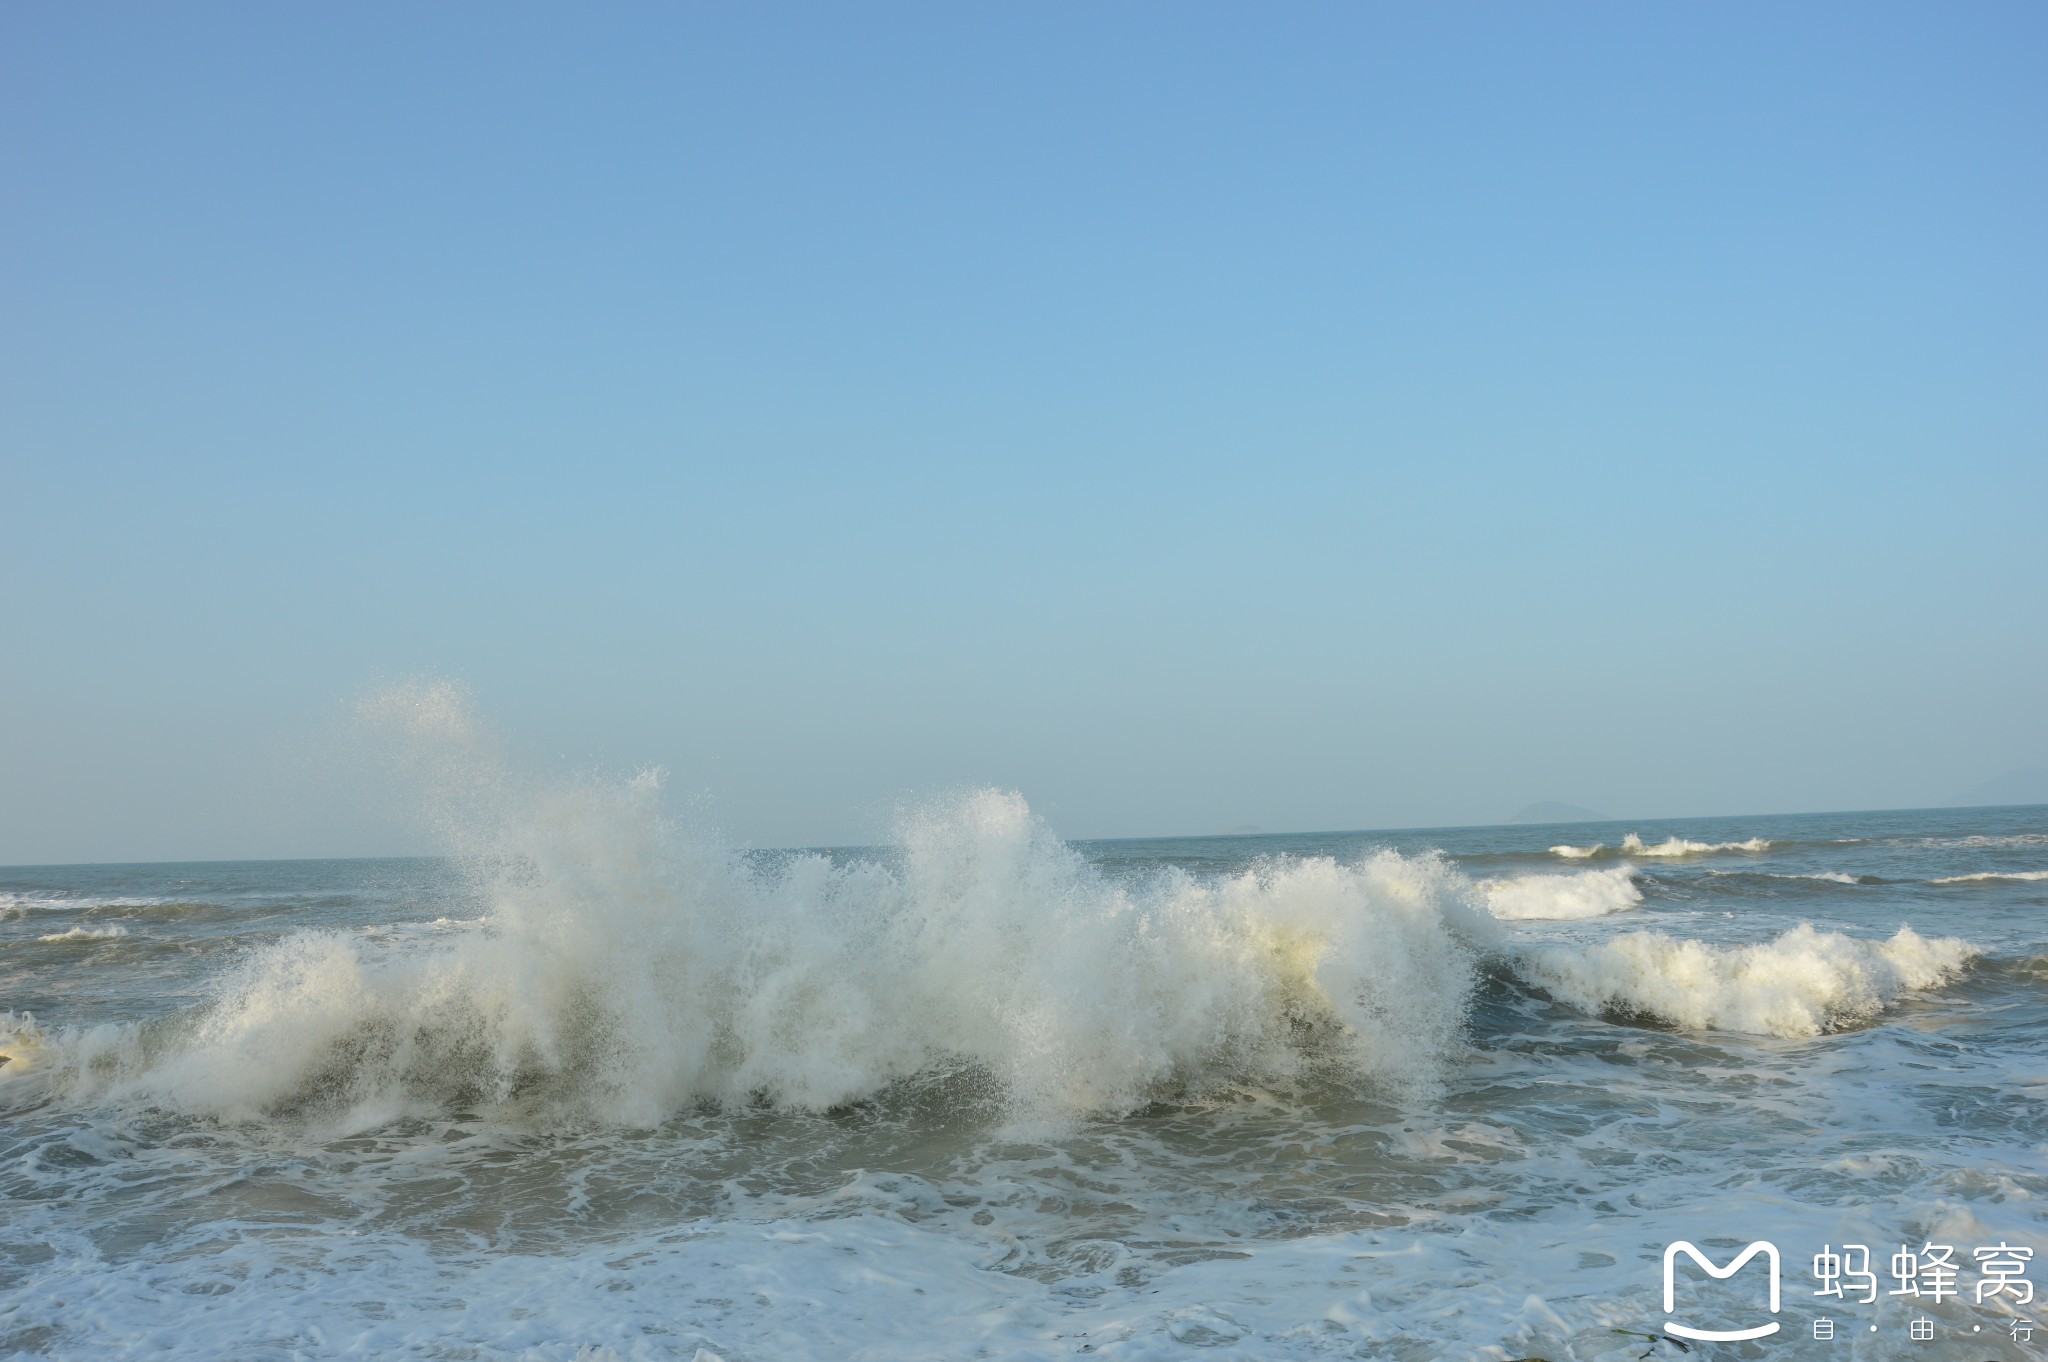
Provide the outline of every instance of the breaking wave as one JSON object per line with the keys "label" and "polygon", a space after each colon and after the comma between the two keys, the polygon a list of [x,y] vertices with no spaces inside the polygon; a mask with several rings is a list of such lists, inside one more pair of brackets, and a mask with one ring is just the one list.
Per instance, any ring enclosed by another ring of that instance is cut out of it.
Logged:
{"label": "breaking wave", "polygon": [[1674,858],[1713,853],[1732,852],[1761,853],[1773,844],[1766,839],[1756,838],[1738,842],[1708,843],[1673,837],[1656,844],[1645,844],[1637,833],[1630,832],[1619,846],[1610,848],[1598,843],[1588,846],[1561,845],[1550,847],[1551,854],[1567,859],[1584,859],[1621,857]]}
{"label": "breaking wave", "polygon": [[36,939],[43,943],[77,943],[109,940],[127,936],[128,928],[118,925],[96,928],[75,926],[65,931],[41,935]]}
{"label": "breaking wave", "polygon": [[892,853],[847,864],[805,853],[765,866],[661,816],[658,778],[539,789],[508,773],[448,687],[415,687],[378,698],[379,712],[406,730],[439,794],[440,817],[490,905],[482,921],[383,935],[305,930],[251,954],[216,983],[210,1003],[172,1022],[44,1032],[26,1017],[12,1020],[0,1083],[234,1119],[297,1116],[360,1127],[419,1111],[484,1108],[535,1121],[651,1125],[694,1102],[745,1103],[818,1111],[870,1097],[903,1080],[943,1077],[968,1083],[1025,1122],[1128,1111],[1174,1088],[1335,1067],[1407,1095],[1427,1095],[1459,1045],[1488,917],[1471,907],[1469,885],[1440,857],[1382,853],[1348,865],[1326,857],[1274,862],[1228,879],[1198,881],[1176,871],[1136,886],[1108,883],[1011,793],[984,789],[905,817]]}
{"label": "breaking wave", "polygon": [[1867,1022],[1907,992],[1935,987],[1956,976],[1979,951],[1954,938],[1923,938],[1907,926],[1881,943],[1861,940],[1802,924],[1771,941],[1747,946],[1717,946],[1652,932],[1634,932],[1596,945],[1540,947],[1521,953],[1514,966],[1522,977],[1583,1012],[1647,1016],[1687,1030],[1716,1029],[1785,1037],[1810,1037]]}
{"label": "breaking wave", "polygon": [[2048,870],[2023,872],[1985,872],[1935,879],[1929,882],[1935,884],[1955,884],[2000,881],[2027,882],[2048,880]]}
{"label": "breaking wave", "polygon": [[[147,1107],[231,1120],[289,1119],[363,1130],[406,1116],[465,1111],[548,1125],[650,1126],[701,1103],[819,1111],[878,1097],[897,1084],[935,1082],[1028,1126],[1117,1113],[1209,1085],[1342,1073],[1407,1101],[1427,1100],[1461,1050],[1482,959],[1491,958],[1573,1007],[1658,1017],[1674,1025],[1804,1037],[1866,1020],[1905,992],[1945,981],[1974,954],[1966,943],[1900,933],[1876,944],[1802,927],[1764,945],[1727,948],[1637,931],[1597,944],[1529,944],[1496,920],[1591,919],[1635,908],[1643,897],[1628,866],[1471,883],[1440,855],[1276,858],[1229,877],[1198,878],[1174,869],[1140,881],[1106,878],[1009,791],[976,790],[904,815],[892,848],[855,859],[808,853],[753,858],[662,814],[659,777],[542,785],[510,771],[453,687],[425,685],[376,696],[370,717],[402,735],[403,760],[483,911],[362,931],[303,930],[249,952],[214,980],[206,1003],[167,1020],[45,1030],[26,1014],[0,1019],[0,1104],[49,1100]],[[1645,846],[1633,834],[1615,855],[1762,849],[1766,842]],[[45,940],[105,940],[125,931],[78,927]]]}
{"label": "breaking wave", "polygon": [[1536,874],[1482,881],[1477,886],[1492,915],[1503,920],[1570,920],[1600,917],[1639,906],[1643,897],[1630,868],[1618,867],[1572,874]]}

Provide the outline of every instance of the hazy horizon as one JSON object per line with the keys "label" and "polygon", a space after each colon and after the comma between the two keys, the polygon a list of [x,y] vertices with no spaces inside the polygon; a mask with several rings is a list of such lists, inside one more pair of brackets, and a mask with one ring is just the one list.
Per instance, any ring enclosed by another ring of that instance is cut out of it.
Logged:
{"label": "hazy horizon", "polygon": [[[1347,837],[1372,834],[1478,830],[1516,827],[1638,825],[1812,816],[1955,811],[1971,808],[2015,808],[2048,807],[2048,801],[2016,801],[1982,805],[1945,803],[1853,810],[1816,809],[1672,814],[1639,817],[1626,815],[1550,822],[1514,819],[1462,824],[1399,824],[1380,827],[1279,829],[1270,828],[1116,834],[1104,836],[1063,836],[1066,841],[1086,844],[1122,842],[1200,840],[1227,837],[1301,838],[1322,836]],[[156,860],[125,860],[0,863],[0,870],[61,868],[66,866],[195,865],[274,861],[433,860],[458,859],[458,855],[445,850],[411,850],[321,855],[175,857]],[[866,842],[761,845],[743,844],[740,849],[751,851],[869,851],[888,845],[886,841]]]}

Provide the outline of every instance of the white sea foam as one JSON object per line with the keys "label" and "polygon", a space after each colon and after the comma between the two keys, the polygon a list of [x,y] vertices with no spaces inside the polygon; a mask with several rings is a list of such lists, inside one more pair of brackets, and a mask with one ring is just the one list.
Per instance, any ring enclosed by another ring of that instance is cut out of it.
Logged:
{"label": "white sea foam", "polygon": [[24,917],[34,913],[93,913],[111,909],[151,908],[173,904],[179,900],[150,897],[124,896],[82,896],[76,895],[0,892],[0,920]]}
{"label": "white sea foam", "polygon": [[[1152,1240],[1207,1233],[1225,1250],[1164,1267],[1117,1238],[1066,1239],[1059,1274],[1016,1270],[1021,1248],[1085,1223],[1069,1176],[1044,1184],[1055,1230],[1033,1225],[988,1184],[945,1188],[980,1209],[973,1220],[950,1210],[939,1188],[909,1176],[884,1198],[868,1173],[811,1202],[762,1196],[760,1205],[653,1229],[579,1237],[543,1252],[440,1242],[345,1218],[318,1235],[231,1219],[205,1224],[194,1237],[207,1251],[122,1256],[59,1219],[66,1203],[42,1198],[19,1206],[24,1237],[53,1228],[30,1284],[8,1302],[14,1336],[51,1340],[50,1357],[144,1356],[169,1362],[209,1362],[224,1356],[474,1357],[539,1362],[703,1362],[719,1359],[1165,1359],[1205,1353],[1250,1362],[1340,1357],[1637,1359],[1642,1346],[1615,1347],[1617,1326],[1640,1332],[1661,1319],[1656,1256],[1678,1220],[1720,1216],[1804,1249],[1840,1235],[1846,1211],[1833,1197],[1796,1196],[1817,1157],[1769,1143],[1747,1150],[1745,1177],[1730,1179],[1723,1146],[1704,1149],[1659,1125],[1673,1149],[1643,1151],[1657,1169],[1650,1193],[1611,1159],[1584,1161],[1573,1144],[1531,1150],[1543,1169],[1572,1169],[1583,1200],[1612,1199],[1597,1219],[1520,1195],[1487,1185],[1488,1169],[1527,1170],[1527,1137],[1474,1141],[1472,1131],[1417,1131],[1401,1141],[1403,1157],[1459,1169],[1458,1180],[1485,1188],[1475,1199],[1436,1199],[1411,1225],[1224,1235],[1223,1225],[1252,1227],[1239,1200],[1223,1197],[1191,1216],[1157,1204],[1182,1170],[1162,1169],[1140,1199],[1154,1207],[1136,1236]],[[1952,1199],[1854,1196],[1851,1225],[1926,1224],[1946,1241],[2048,1247],[2020,1186],[1979,1223]],[[1858,1358],[1924,1358],[1898,1329]],[[1788,1290],[1788,1322],[1804,1328],[1808,1313]],[[1874,1175],[1853,1168],[1841,1176],[1860,1193]],[[1664,1095],[1653,1086],[1636,1090],[1647,1108]],[[1936,1137],[1926,1159],[1949,1159]]]}
{"label": "white sea foam", "polygon": [[68,1234],[11,1306],[13,1327],[96,1344],[52,1356],[144,1355],[167,1362],[211,1362],[225,1356],[474,1357],[539,1362],[697,1362],[858,1358],[937,1362],[966,1357],[1043,1360],[1176,1358],[1206,1352],[1226,1358],[1610,1356],[1614,1317],[1633,1321],[1655,1309],[1648,1290],[1625,1279],[1613,1283],[1627,1314],[1606,1293],[1589,1309],[1583,1251],[1605,1248],[1607,1261],[1644,1252],[1627,1232],[1604,1226],[1561,1238],[1478,1219],[1456,1232],[1327,1234],[1237,1240],[1230,1255],[1182,1264],[1136,1291],[1116,1279],[1132,1255],[1113,1240],[1079,1245],[1097,1267],[1056,1283],[993,1268],[1017,1247],[996,1233],[869,1213],[773,1224],[719,1219],[546,1253],[450,1253],[374,1228],[311,1237],[283,1252],[255,1226],[168,1261],[121,1262]]}
{"label": "white sea foam", "polygon": [[1685,1029],[1715,1029],[1791,1037],[1812,1036],[1868,1021],[1906,992],[1934,987],[1957,975],[1978,951],[1964,940],[1922,937],[1906,926],[1882,943],[1862,940],[1801,925],[1768,942],[1743,946],[1721,946],[1675,938],[1659,932],[1635,932],[1590,946],[1560,945],[1529,949],[1515,958],[1515,971],[1570,1005],[1590,1013],[1618,1011],[1650,1015]]}
{"label": "white sea foam", "polygon": [[2048,832],[2029,832],[2001,834],[1978,834],[1956,837],[1924,836],[1905,836],[1886,839],[1890,844],[1908,850],[1972,850],[2034,848],[2048,846]]}
{"label": "white sea foam", "polygon": [[1675,858],[1713,853],[1736,852],[1758,853],[1767,850],[1771,844],[1767,839],[1757,838],[1736,842],[1709,843],[1674,837],[1658,844],[1646,844],[1637,833],[1630,832],[1619,846],[1612,848],[1597,843],[1589,846],[1560,845],[1549,848],[1551,854],[1567,859],[1581,859],[1619,857]]}
{"label": "white sea foam", "polygon": [[2028,882],[2048,880],[2048,870],[2023,872],[1981,872],[1972,874],[1934,879],[1929,883],[1938,884],[1954,884],[1999,881]]}
{"label": "white sea foam", "polygon": [[1771,844],[1767,839],[1755,838],[1737,842],[1706,843],[1675,837],[1653,845],[1645,844],[1637,834],[1629,833],[1620,848],[1622,854],[1645,857],[1672,858],[1712,853],[1731,852],[1759,853],[1768,849]]}
{"label": "white sea foam", "polygon": [[0,919],[4,919],[25,916],[33,912],[76,909],[87,904],[76,899],[45,894],[0,892]]}
{"label": "white sea foam", "polygon": [[1478,942],[1492,921],[1467,906],[1468,885],[1443,859],[1382,853],[1349,865],[1325,857],[1278,862],[1217,882],[1168,873],[1138,888],[1109,885],[1013,794],[984,790],[906,818],[895,858],[836,867],[826,856],[797,856],[771,873],[662,819],[656,780],[527,789],[492,760],[460,703],[432,689],[379,700],[440,753],[425,760],[451,794],[445,817],[488,882],[489,919],[382,942],[339,931],[305,931],[254,953],[218,982],[212,1004],[173,1029],[110,1028],[40,1037],[43,1076],[78,1091],[234,1118],[308,1108],[353,1123],[461,1102],[535,1117],[651,1125],[693,1101],[760,1101],[814,1111],[866,1097],[899,1080],[948,1072],[984,1085],[1026,1121],[1130,1110],[1171,1086],[1291,1074],[1310,1061],[1336,1062],[1406,1093],[1426,1092],[1459,1043]]}
{"label": "white sea foam", "polygon": [[63,932],[44,934],[37,939],[44,943],[64,943],[101,941],[124,937],[129,934],[128,929],[118,924],[95,928],[75,926]]}
{"label": "white sea foam", "polygon": [[1493,916],[1505,920],[1562,920],[1595,918],[1634,908],[1642,902],[1642,893],[1635,883],[1633,871],[1625,866],[1570,874],[1536,874],[1482,881],[1477,886]]}
{"label": "white sea foam", "polygon": [[[1671,862],[1559,862],[1545,875],[1467,884],[1432,857],[1270,863],[1231,878],[1106,885],[1059,846],[1013,795],[975,793],[905,819],[900,848],[860,866],[801,856],[767,872],[661,819],[654,785],[529,789],[467,739],[453,743],[445,821],[477,879],[405,904],[419,921],[369,925],[394,897],[361,895],[340,929],[259,949],[201,1010],[158,1028],[40,1029],[27,1016],[0,1020],[0,1091],[57,1100],[0,1105],[23,1156],[7,1168],[11,1239],[31,1250],[0,1302],[0,1351],[55,1357],[460,1356],[546,1361],[1019,1358],[1636,1358],[1663,1320],[1656,1255],[1688,1226],[1730,1225],[1804,1255],[1841,1240],[2025,1244],[2048,1256],[2035,1104],[2048,1098],[2028,1043],[2048,963],[2032,939],[1979,981],[1999,1006],[1821,1045],[1713,1044],[1481,1007],[1441,1107],[1399,1109],[1323,1081],[1256,1081],[1323,1058],[1426,1083],[1437,1038],[1371,1065],[1380,1036],[1454,1021],[1473,957],[1489,952],[1541,982],[1543,942],[1585,980],[1576,1007],[1659,1014],[1680,1025],[1847,1026],[1957,968],[1946,943],[1795,934],[1747,948],[1657,939],[1626,917],[1500,925],[1457,906],[1523,894],[1541,909]],[[638,1120],[624,1087],[724,1097],[744,1087],[786,1107],[816,1105],[804,1092],[870,1091],[893,1063],[972,1074],[1024,1116],[1121,1106],[1126,1088],[1251,1076],[1123,1120],[1015,1139],[955,1080],[826,1117],[694,1106],[656,1132],[533,1131],[526,1112]],[[1701,912],[1665,917],[1721,941],[1795,921]],[[1998,925],[1997,895],[1953,892],[1943,915],[1962,936]],[[311,1128],[175,1117],[174,1111],[309,1113]],[[144,979],[132,949],[105,951],[106,999]],[[1784,881],[1779,894],[1825,911],[1869,898]],[[408,1107],[443,1113],[336,1142],[328,1134]],[[1860,1356],[1902,1362],[1927,1350],[1889,1327]],[[1831,1308],[1787,1288],[1786,1337]],[[53,980],[96,953],[52,948],[41,968]],[[2005,1324],[1958,1299],[1951,1322]],[[77,920],[61,915],[7,928],[21,937]],[[1930,1070],[1930,1041],[1967,1059]],[[1621,932],[1634,953],[1584,950]]]}

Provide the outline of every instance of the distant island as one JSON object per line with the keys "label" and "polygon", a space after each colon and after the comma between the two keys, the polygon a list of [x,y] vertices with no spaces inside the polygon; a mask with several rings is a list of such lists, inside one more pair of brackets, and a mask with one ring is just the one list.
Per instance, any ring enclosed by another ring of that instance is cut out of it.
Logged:
{"label": "distant island", "polygon": [[1604,821],[1611,821],[1608,815],[1582,807],[1553,801],[1543,801],[1528,805],[1508,821],[1514,824],[1541,824]]}

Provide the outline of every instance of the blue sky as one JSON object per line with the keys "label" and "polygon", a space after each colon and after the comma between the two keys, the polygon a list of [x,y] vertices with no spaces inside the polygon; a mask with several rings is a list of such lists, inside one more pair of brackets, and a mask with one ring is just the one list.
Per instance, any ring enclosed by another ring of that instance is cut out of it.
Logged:
{"label": "blue sky", "polygon": [[0,862],[377,852],[416,845],[396,819],[322,770],[337,714],[380,678],[460,678],[528,761],[567,771],[667,767],[673,790],[745,842],[871,839],[902,797],[985,781],[1020,789],[1070,836],[1491,822],[1544,798],[1632,817],[1922,804],[2048,755],[2048,251],[2048,12],[2035,5],[1574,6],[379,6],[12,6],[0,30]]}

